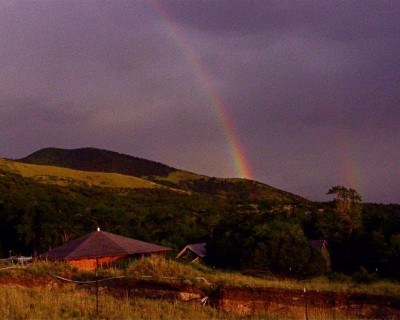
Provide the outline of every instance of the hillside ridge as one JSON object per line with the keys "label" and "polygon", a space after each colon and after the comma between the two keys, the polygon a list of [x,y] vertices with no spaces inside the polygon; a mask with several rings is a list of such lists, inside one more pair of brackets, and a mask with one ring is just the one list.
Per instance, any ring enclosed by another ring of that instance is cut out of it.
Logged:
{"label": "hillside ridge", "polygon": [[23,158],[14,161],[32,164],[60,166],[78,170],[86,171],[101,172],[117,173],[139,177],[143,177],[155,175],[158,176],[168,176],[168,174],[178,170],[161,163],[111,151],[89,147],[74,149],[51,148],[47,148],[41,149]]}
{"label": "hillside ridge", "polygon": [[169,188],[209,195],[211,196],[216,195],[228,198],[243,199],[261,199],[281,203],[297,203],[307,201],[305,198],[273,187],[257,181],[238,178],[218,178],[205,176],[174,168],[159,162],[139,158],[117,152],[94,148],[86,147],[87,148],[73,149],[47,148],[39,150],[21,159],[15,161],[28,164],[43,165],[61,167],[90,172],[99,172],[114,173],[141,178]]}
{"label": "hillside ridge", "polygon": [[124,175],[117,173],[97,172],[80,170],[50,165],[39,165],[19,162],[12,160],[0,158],[0,174],[3,172],[9,172],[20,175],[25,178],[31,178],[40,183],[60,185],[60,186],[79,185],[104,187],[119,188],[138,188],[142,189],[155,188],[166,188],[165,186],[156,183],[149,180],[133,176]]}

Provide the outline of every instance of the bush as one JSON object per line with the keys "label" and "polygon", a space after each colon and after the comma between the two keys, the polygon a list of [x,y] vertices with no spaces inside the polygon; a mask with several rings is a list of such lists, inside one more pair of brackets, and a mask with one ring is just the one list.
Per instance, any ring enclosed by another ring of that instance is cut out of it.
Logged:
{"label": "bush", "polygon": [[63,276],[70,275],[73,273],[76,273],[77,269],[69,264],[69,263],[58,262],[42,261],[36,261],[28,266],[27,269],[31,274],[39,276],[55,275],[59,275]]}
{"label": "bush", "polygon": [[375,278],[375,275],[371,273],[370,274],[364,266],[361,266],[358,271],[354,273],[353,278],[353,280],[357,283],[361,283],[368,284],[373,282]]}
{"label": "bush", "polygon": [[334,272],[327,275],[328,280],[332,282],[347,283],[351,282],[351,277],[342,273],[338,273]]}
{"label": "bush", "polygon": [[155,255],[151,256],[132,261],[128,266],[126,270],[128,276],[140,279],[140,278],[149,277],[157,279],[158,278],[182,278],[182,280],[192,280],[197,277],[201,277],[201,272],[193,269],[189,266],[182,264],[172,260],[167,259],[161,256]]}

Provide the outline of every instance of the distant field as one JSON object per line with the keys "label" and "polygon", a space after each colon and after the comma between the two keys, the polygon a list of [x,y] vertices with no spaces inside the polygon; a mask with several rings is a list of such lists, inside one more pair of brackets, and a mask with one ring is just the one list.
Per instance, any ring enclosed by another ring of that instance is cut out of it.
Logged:
{"label": "distant field", "polygon": [[21,175],[24,177],[32,178],[40,182],[52,184],[63,185],[80,184],[104,187],[127,188],[166,188],[162,186],[150,181],[140,178],[113,173],[106,173],[81,171],[58,167],[26,164],[4,159],[0,159],[0,169],[13,172]]}

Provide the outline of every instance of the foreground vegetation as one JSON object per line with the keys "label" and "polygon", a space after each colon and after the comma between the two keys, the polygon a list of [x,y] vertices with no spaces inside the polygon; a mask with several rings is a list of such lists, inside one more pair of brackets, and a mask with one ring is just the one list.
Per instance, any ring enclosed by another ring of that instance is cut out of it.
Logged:
{"label": "foreground vegetation", "polygon": [[6,287],[0,286],[0,299],[2,302],[2,308],[0,308],[0,319],[92,319],[96,318],[105,319],[186,319],[189,317],[193,319],[235,319],[240,318],[232,314],[228,314],[208,306],[204,307],[200,304],[190,304],[182,302],[170,302],[136,298],[132,299],[118,299],[111,296],[100,294],[98,316],[96,310],[96,296],[84,290],[78,290],[72,286],[60,288],[53,288],[49,289],[43,288],[11,287]]}
{"label": "foreground vegetation", "polygon": [[[0,264],[0,299],[2,303],[0,314],[0,319],[156,319],[238,319],[245,318],[237,314],[216,309],[211,306],[200,303],[199,299],[191,302],[154,300],[125,295],[116,297],[100,288],[99,299],[97,304],[94,286],[65,282],[54,276],[60,276],[82,282],[95,279],[94,272],[80,271],[66,263],[37,262],[24,267],[4,263]],[[117,265],[116,267],[98,270],[98,276],[102,279],[110,277],[125,276],[129,279],[133,279],[160,283],[193,285],[209,295],[220,285],[240,287],[250,287],[291,289],[345,292],[358,292],[381,295],[400,296],[400,284],[386,281],[380,281],[369,284],[359,284],[349,278],[343,278],[339,281],[321,277],[304,281],[285,279],[259,278],[243,275],[238,272],[228,272],[207,267],[202,265],[184,264],[158,256],[153,256]],[[347,319],[328,309],[310,307],[309,314],[310,319]],[[255,315],[260,319],[277,319],[272,315],[261,312]],[[296,317],[300,319],[304,318],[304,311],[300,308]],[[100,286],[108,286],[104,283]]]}
{"label": "foreground vegetation", "polygon": [[[387,280],[377,280],[370,283],[360,283],[357,278],[353,278],[343,275],[334,274],[329,276],[322,276],[305,280],[298,280],[286,278],[262,277],[256,277],[245,275],[239,272],[216,269],[199,264],[185,264],[158,256],[151,256],[145,258],[134,260],[112,267],[98,270],[98,277],[103,278],[124,276],[130,279],[141,280],[148,280],[167,283],[190,284],[207,292],[211,292],[220,285],[240,287],[294,289],[301,290],[305,288],[309,290],[375,294],[400,297],[400,284],[396,282]],[[36,262],[27,266],[11,265],[4,263],[0,264],[0,283],[32,283],[40,285],[49,281],[54,283],[57,276],[80,281],[94,280],[94,272],[82,271],[66,263]]]}

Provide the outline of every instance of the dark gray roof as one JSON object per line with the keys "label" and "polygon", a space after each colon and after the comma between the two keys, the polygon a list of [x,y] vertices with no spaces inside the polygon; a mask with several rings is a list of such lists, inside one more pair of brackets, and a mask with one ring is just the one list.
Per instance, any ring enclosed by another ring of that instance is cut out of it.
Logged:
{"label": "dark gray roof", "polygon": [[171,249],[153,244],[125,237],[102,231],[96,231],[75,240],[65,244],[39,256],[39,259],[60,260],[68,260],[90,258],[97,258],[109,256],[126,255],[153,253],[158,253],[170,251]]}
{"label": "dark gray roof", "polygon": [[195,244],[191,244],[186,247],[197,255],[202,258],[206,256],[207,256],[206,243],[199,243]]}

